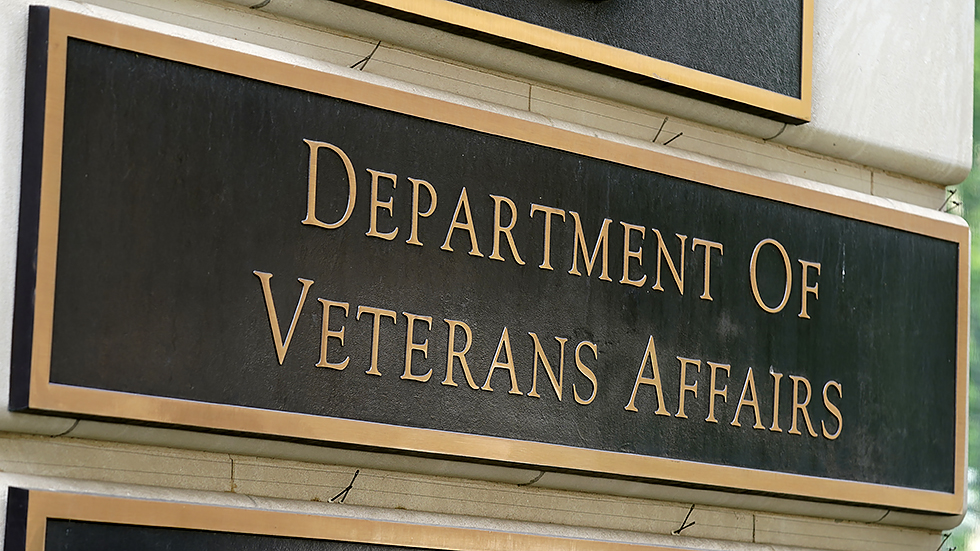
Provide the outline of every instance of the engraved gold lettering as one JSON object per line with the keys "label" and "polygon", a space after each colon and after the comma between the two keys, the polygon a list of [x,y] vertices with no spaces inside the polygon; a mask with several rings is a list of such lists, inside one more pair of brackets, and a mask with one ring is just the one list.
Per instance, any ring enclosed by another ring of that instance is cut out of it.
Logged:
{"label": "engraved gold lettering", "polygon": [[[356,178],[354,169],[348,156],[338,147],[327,143],[303,139],[310,149],[307,213],[306,218],[300,223],[331,229],[340,228],[350,217],[354,209],[356,196]],[[316,218],[317,173],[318,150],[324,147],[336,153],[340,158],[346,169],[349,188],[348,202],[344,214],[336,223],[324,223]]]}
{"label": "engraved gold lettering", "polygon": [[664,240],[659,230],[651,228],[656,235],[658,240],[657,269],[656,281],[653,287],[656,290],[663,291],[661,284],[661,270],[663,259],[665,259],[676,284],[681,295],[684,293],[684,277],[685,249],[686,235],[675,234],[680,241],[680,257],[679,264],[680,268],[679,272],[673,261],[669,251],[666,247]]}
{"label": "engraved gold lettering", "polygon": [[321,298],[317,299],[322,305],[323,312],[322,323],[320,357],[316,367],[325,367],[338,370],[342,370],[346,368],[349,362],[349,356],[339,363],[327,362],[327,347],[329,338],[337,338],[340,342],[340,346],[344,345],[345,326],[337,330],[329,330],[329,320],[330,308],[334,307],[344,309],[345,319],[349,314],[349,303],[332,301]]}
{"label": "engraved gold lettering", "polygon": [[423,351],[423,358],[427,358],[428,342],[427,337],[423,342],[419,343],[414,342],[414,327],[416,321],[424,321],[428,326],[429,330],[431,330],[432,317],[424,316],[403,312],[403,314],[406,318],[407,328],[406,340],[405,363],[404,373],[399,379],[412,380],[422,382],[427,382],[433,373],[431,367],[424,375],[417,375],[412,372],[412,357],[413,351]]}
{"label": "engraved gold lettering", "polygon": [[685,397],[687,392],[692,392],[695,398],[697,397],[698,383],[697,379],[693,384],[687,384],[687,365],[694,365],[697,369],[697,373],[700,373],[701,364],[700,360],[684,358],[678,356],[677,358],[680,362],[680,380],[679,403],[679,407],[675,417],[683,418],[687,418],[685,411]]}
{"label": "engraved gold lettering", "polygon": [[[635,405],[635,400],[639,385],[644,384],[654,386],[656,389],[658,404],[658,408],[655,413],[658,415],[668,416],[670,415],[665,405],[654,340],[651,334],[648,341],[629,402],[624,409],[628,411],[638,411]],[[648,357],[652,366],[652,377],[646,377],[643,375]]]}
{"label": "engraved gold lettering", "polygon": [[531,204],[530,215],[532,218],[536,212],[544,212],[544,231],[543,260],[539,267],[540,269],[553,270],[550,260],[551,247],[552,216],[560,216],[563,222],[565,219],[565,210],[535,204]]}
{"label": "engraved gold lettering", "polygon": [[[801,434],[797,427],[798,412],[802,412],[805,423],[809,433],[813,438],[818,436],[812,427],[807,408],[811,398],[811,387],[809,382],[805,377],[801,377],[790,375],[790,377],[793,382],[793,414],[791,427],[788,434]],[[798,386],[802,382],[806,392],[805,398],[802,403],[799,401]]]}
{"label": "engraved gold lettering", "polygon": [[842,429],[842,415],[838,407],[830,401],[828,394],[828,389],[832,387],[836,388],[839,398],[842,398],[842,388],[839,382],[831,380],[826,383],[822,391],[824,407],[837,419],[837,430],[833,433],[829,433],[823,420],[821,423],[822,435],[829,440],[834,440],[839,437]]}
{"label": "engraved gold lettering", "polygon": [[378,211],[381,207],[389,211],[389,217],[393,212],[393,199],[390,195],[387,201],[379,201],[378,198],[379,179],[384,178],[390,180],[392,184],[392,189],[397,188],[397,176],[393,174],[385,173],[373,170],[369,168],[366,170],[372,175],[371,183],[370,224],[369,229],[366,235],[372,237],[376,237],[387,240],[393,240],[396,236],[398,232],[398,228],[386,233],[380,233],[377,229],[377,219]]}
{"label": "engraved gold lettering", "polygon": [[[508,329],[504,327],[495,353],[493,362],[491,366],[484,385],[480,389],[492,392],[490,381],[495,369],[500,368],[505,369],[510,372],[511,388],[508,394],[524,395],[519,389],[517,384],[516,371],[513,360],[509,338]],[[502,350],[506,356],[505,361],[500,361],[500,356]]]}
{"label": "engraved gold lettering", "polygon": [[270,281],[273,274],[259,271],[252,271],[260,280],[266,305],[279,364],[282,365],[294,332],[295,327],[306,298],[309,289],[314,281],[308,279],[298,278],[302,286],[301,293],[284,341],[282,338],[277,314],[272,295]]}
{"label": "engraved gold lettering", "polygon": [[770,373],[774,379],[773,402],[773,423],[769,430],[776,432],[782,432],[778,422],[779,416],[780,394],[780,382],[783,374],[775,372],[770,369]]}
{"label": "engraved gold lettering", "polygon": [[588,254],[588,250],[580,218],[578,213],[574,211],[568,211],[572,216],[575,223],[575,237],[573,253],[573,263],[571,268],[568,273],[575,275],[581,275],[578,269],[577,263],[580,247],[582,251],[582,256],[586,270],[586,274],[590,276],[597,259],[601,247],[602,252],[602,270],[599,280],[612,281],[608,274],[608,229],[612,220],[608,218],[604,220],[597,239],[595,248],[590,258]]}
{"label": "engraved gold lettering", "polygon": [[395,311],[365,306],[358,306],[358,310],[356,316],[356,320],[359,320],[363,312],[372,315],[373,321],[371,359],[370,369],[365,373],[373,375],[382,376],[378,369],[379,340],[380,336],[380,325],[382,317],[387,317],[391,319],[393,324],[397,324],[397,319]]}
{"label": "engraved gold lettering", "polygon": [[[750,266],[750,283],[753,294],[758,305],[764,310],[769,313],[776,313],[782,310],[788,301],[790,294],[792,283],[792,276],[791,265],[788,254],[780,243],[774,239],[768,238],[759,242],[754,249],[751,257]],[[757,259],[759,252],[763,246],[768,244],[774,246],[778,249],[783,259],[785,267],[785,285],[783,298],[777,307],[772,308],[765,304],[759,293],[757,279]]]}
{"label": "engraved gold lettering", "polygon": [[[501,261],[505,260],[499,253],[500,236],[505,235],[515,261],[520,265],[524,265],[525,263],[520,256],[512,235],[512,230],[516,224],[518,217],[517,207],[512,200],[506,197],[494,195],[489,195],[495,201],[494,218],[494,226],[493,249],[492,253],[489,258]],[[510,220],[508,226],[501,226],[501,204],[506,204],[510,211]]]}
{"label": "engraved gold lettering", "polygon": [[591,396],[587,399],[582,399],[577,391],[577,387],[573,382],[573,395],[576,402],[581,405],[588,405],[594,400],[597,394],[597,379],[595,374],[583,361],[581,355],[582,348],[589,348],[593,353],[594,357],[598,360],[598,350],[596,344],[589,341],[582,341],[576,346],[575,355],[576,366],[579,372],[586,376],[591,382],[593,389]]}
{"label": "engraved gold lettering", "polygon": [[562,401],[564,361],[566,338],[554,337],[560,346],[559,363],[559,376],[556,378],[550,363],[535,333],[529,332],[534,344],[534,351],[535,355],[533,365],[532,389],[527,396],[540,397],[536,389],[537,384],[538,360],[540,359],[549,378],[558,400]]}
{"label": "engraved gold lettering", "polygon": [[[409,181],[413,183],[412,223],[410,236],[406,243],[421,246],[423,245],[418,236],[418,221],[419,217],[428,217],[434,213],[437,203],[437,195],[433,186],[428,182],[424,180],[409,178]],[[430,198],[429,208],[424,213],[419,210],[420,187],[426,188]]]}
{"label": "engraved gold lettering", "polygon": [[[474,382],[466,360],[465,355],[469,350],[472,343],[472,333],[470,328],[465,322],[454,320],[444,319],[449,327],[447,367],[446,376],[442,383],[443,385],[452,386],[459,386],[453,381],[454,359],[458,359],[467,383],[473,389],[479,389],[478,385]],[[455,348],[455,342],[456,328],[462,328],[465,335],[465,343],[462,350],[457,351]]]}
{"label": "engraved gold lettering", "polygon": [[730,372],[731,366],[724,364],[717,364],[709,361],[708,364],[711,368],[709,402],[709,412],[705,422],[717,423],[714,413],[715,411],[715,397],[721,396],[726,404],[727,402],[727,385],[720,389],[716,388],[716,377],[718,369],[726,371],[726,376],[730,376]]}
{"label": "engraved gold lettering", "polygon": [[[641,287],[645,284],[646,278],[645,273],[640,280],[632,280],[629,276],[629,263],[631,258],[637,259],[639,264],[642,268],[642,241],[645,237],[645,227],[626,223],[620,222],[624,229],[623,273],[620,283]],[[638,250],[634,251],[630,246],[632,232],[640,232],[641,238],[641,244]]]}
{"label": "engraved gold lettering", "polygon": [[704,260],[704,290],[699,298],[710,301],[713,300],[710,294],[710,281],[711,251],[716,248],[721,256],[723,253],[723,245],[720,243],[709,241],[698,238],[692,238],[692,252],[696,251],[696,247],[700,245],[705,247]]}
{"label": "engraved gold lettering", "polygon": [[812,293],[816,301],[818,298],[818,291],[819,283],[815,281],[812,287],[808,285],[808,268],[815,268],[818,276],[820,274],[821,264],[802,260],[797,260],[800,262],[802,270],[802,301],[801,310],[798,317],[811,319],[807,312],[807,295]]}
{"label": "engraved gold lettering", "polygon": [[[463,229],[468,231],[470,237],[471,245],[470,255],[481,257],[485,256],[478,250],[477,238],[465,187],[463,187],[453,216],[453,220],[441,249],[453,252],[450,242],[455,229]],[[459,222],[459,216],[461,209],[465,216],[465,222]]]}
{"label": "engraved gold lettering", "polygon": [[[732,426],[740,427],[739,417],[741,408],[744,405],[751,406],[754,411],[755,421],[752,429],[760,429],[764,430],[765,428],[761,420],[760,408],[757,397],[757,392],[752,369],[750,366],[745,380],[738,405],[731,423]],[[746,394],[751,391],[751,398],[747,400]]]}

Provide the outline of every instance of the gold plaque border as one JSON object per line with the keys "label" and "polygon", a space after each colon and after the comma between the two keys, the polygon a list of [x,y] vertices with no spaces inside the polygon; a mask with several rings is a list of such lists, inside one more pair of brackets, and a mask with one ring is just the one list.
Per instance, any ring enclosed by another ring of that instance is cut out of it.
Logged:
{"label": "gold plaque border", "polygon": [[25,551],[44,551],[47,520],[52,519],[206,531],[348,542],[416,548],[462,551],[508,551],[518,549],[532,551],[550,551],[556,549],[576,551],[636,551],[641,548],[653,551],[679,551],[679,548],[498,531],[362,519],[305,513],[240,508],[232,506],[208,505],[49,491],[29,490],[28,501]]}
{"label": "gold plaque border", "polygon": [[[50,9],[49,41],[34,316],[28,407],[32,410],[63,414],[113,418],[369,447],[463,459],[472,459],[751,492],[935,513],[960,514],[964,508],[967,419],[967,346],[969,271],[969,228],[963,223],[950,222],[736,172],[540,124],[293,65],[65,11]],[[50,382],[50,373],[57,251],[66,55],[69,36],[77,38],[380,108],[652,171],[712,186],[958,243],[959,257],[957,332],[956,445],[954,492],[949,493],[823,478],[499,438],[160,397],[62,385]]]}
{"label": "gold plaque border", "polygon": [[787,96],[776,92],[634,52],[446,0],[362,0],[366,3],[414,15],[569,56],[714,96],[770,112],[784,115],[799,123],[808,122],[811,118],[812,55],[814,0],[803,0],[800,97]]}

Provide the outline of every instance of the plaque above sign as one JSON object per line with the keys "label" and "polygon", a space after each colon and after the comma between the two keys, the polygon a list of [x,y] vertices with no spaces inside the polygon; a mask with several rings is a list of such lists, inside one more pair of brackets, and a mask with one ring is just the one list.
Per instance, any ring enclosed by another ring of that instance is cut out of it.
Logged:
{"label": "plaque above sign", "polygon": [[520,2],[497,0],[335,0],[342,3],[434,27],[635,82],[793,124],[808,122],[810,118],[813,0],[686,0],[682,2],[663,0],[539,0]]}
{"label": "plaque above sign", "polygon": [[655,152],[61,11],[34,8],[31,22],[11,405],[12,409],[187,427],[609,476],[954,514],[962,508],[965,443],[967,227],[941,215],[916,215],[680,159]]}

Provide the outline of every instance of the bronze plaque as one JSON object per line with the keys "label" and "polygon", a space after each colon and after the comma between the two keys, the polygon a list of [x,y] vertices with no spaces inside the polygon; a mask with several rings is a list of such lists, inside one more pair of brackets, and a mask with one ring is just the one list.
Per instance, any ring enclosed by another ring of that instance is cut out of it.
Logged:
{"label": "bronze plaque", "polygon": [[948,513],[962,508],[966,402],[967,226],[943,215],[915,214],[754,177],[521,120],[64,12],[36,8],[31,26],[11,404],[14,409],[201,429],[622,478]]}

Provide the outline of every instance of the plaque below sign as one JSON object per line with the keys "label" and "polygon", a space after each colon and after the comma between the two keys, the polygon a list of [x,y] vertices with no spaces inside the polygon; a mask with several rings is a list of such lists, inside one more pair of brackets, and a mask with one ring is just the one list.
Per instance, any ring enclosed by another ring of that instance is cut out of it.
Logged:
{"label": "plaque below sign", "polygon": [[904,212],[746,175],[534,123],[66,12],[34,7],[31,18],[11,409],[185,427],[613,477],[953,514],[962,509],[966,418],[967,227],[952,217]]}
{"label": "plaque below sign", "polygon": [[409,549],[470,551],[567,549],[573,551],[668,551],[665,547],[462,528],[251,509],[9,488],[4,545],[5,551],[162,551],[178,549],[206,549],[210,551],[274,550],[283,551],[405,551]]}

